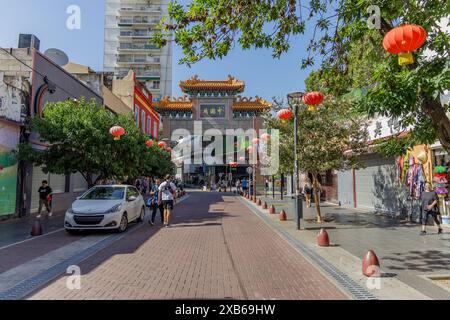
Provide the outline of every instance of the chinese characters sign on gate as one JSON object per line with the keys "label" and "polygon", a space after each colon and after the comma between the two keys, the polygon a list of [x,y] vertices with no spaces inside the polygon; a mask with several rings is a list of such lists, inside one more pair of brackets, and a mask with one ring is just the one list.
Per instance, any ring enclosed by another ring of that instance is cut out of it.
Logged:
{"label": "chinese characters sign on gate", "polygon": [[201,117],[204,118],[225,118],[225,105],[201,105],[200,108]]}

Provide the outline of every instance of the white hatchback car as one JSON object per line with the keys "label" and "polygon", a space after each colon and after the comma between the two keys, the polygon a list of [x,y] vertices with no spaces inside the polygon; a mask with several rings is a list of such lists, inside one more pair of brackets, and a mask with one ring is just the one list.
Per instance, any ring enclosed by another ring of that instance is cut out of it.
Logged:
{"label": "white hatchback car", "polygon": [[68,233],[74,233],[79,230],[114,230],[118,232],[125,232],[129,223],[133,221],[142,222],[145,216],[145,203],[143,197],[140,193],[134,186],[122,185],[105,185],[103,186],[96,186],[88,190],[73,203],[71,208],[65,213],[65,228]]}

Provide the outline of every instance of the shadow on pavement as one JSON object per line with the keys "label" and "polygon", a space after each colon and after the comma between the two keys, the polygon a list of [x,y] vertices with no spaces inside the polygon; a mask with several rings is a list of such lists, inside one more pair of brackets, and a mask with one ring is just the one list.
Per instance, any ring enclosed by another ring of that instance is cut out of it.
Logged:
{"label": "shadow on pavement", "polygon": [[[208,201],[198,201],[198,197],[191,197],[179,204],[175,206],[172,224],[170,230],[179,228],[198,227],[207,227],[222,226],[221,220],[235,216],[227,214],[222,210],[210,210],[211,204],[219,207],[228,203],[223,197],[233,195],[233,193],[210,193],[215,196],[213,199],[209,198]],[[160,232],[164,232],[162,226],[155,226],[151,227],[147,222],[151,214],[148,209],[142,227],[140,224],[131,226],[129,230],[120,239],[78,264],[81,270],[81,275],[86,275],[103,264],[106,261],[117,255],[129,255],[134,253],[145,243],[154,236]],[[44,286],[50,286],[66,275],[62,274]],[[100,233],[96,231],[82,232],[82,235],[87,236]],[[42,289],[40,288],[28,295],[28,297]],[[79,236],[73,236],[67,235],[67,237],[74,237],[79,238]],[[108,234],[103,231],[102,234]]]}

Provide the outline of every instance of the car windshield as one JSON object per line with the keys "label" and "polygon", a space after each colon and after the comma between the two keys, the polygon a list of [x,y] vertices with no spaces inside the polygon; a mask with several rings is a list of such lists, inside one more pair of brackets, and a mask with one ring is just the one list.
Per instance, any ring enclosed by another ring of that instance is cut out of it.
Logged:
{"label": "car windshield", "polygon": [[82,196],[80,199],[85,200],[120,200],[124,198],[125,187],[95,187]]}

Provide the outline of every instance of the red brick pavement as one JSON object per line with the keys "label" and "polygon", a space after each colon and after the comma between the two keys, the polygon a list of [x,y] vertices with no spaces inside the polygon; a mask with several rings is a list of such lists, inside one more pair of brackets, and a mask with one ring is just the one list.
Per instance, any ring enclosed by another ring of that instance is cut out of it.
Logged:
{"label": "red brick pavement", "polygon": [[173,227],[168,229],[146,226],[137,229],[101,252],[81,263],[80,267],[82,271],[81,290],[68,290],[65,284],[67,279],[63,276],[29,297],[33,299],[227,299],[348,299],[342,292],[269,227],[257,217],[234,196],[215,193],[202,193],[198,192],[176,207]]}

